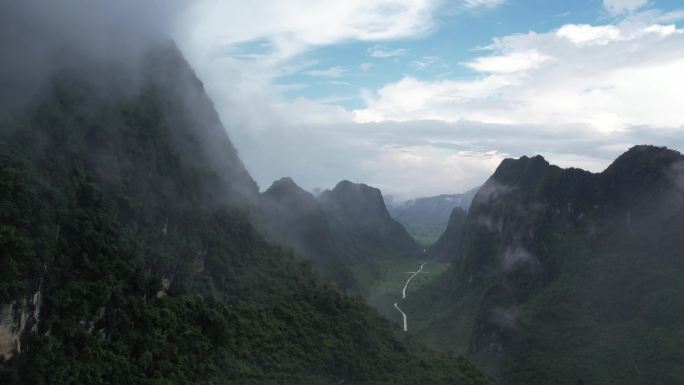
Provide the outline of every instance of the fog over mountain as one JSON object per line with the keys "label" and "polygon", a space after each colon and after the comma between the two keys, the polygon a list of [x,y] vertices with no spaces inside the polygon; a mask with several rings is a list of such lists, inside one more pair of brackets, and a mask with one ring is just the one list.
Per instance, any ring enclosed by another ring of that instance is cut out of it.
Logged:
{"label": "fog over mountain", "polygon": [[[504,158],[540,154],[556,164],[599,172],[634,144],[650,143],[683,150],[682,119],[675,106],[684,86],[681,81],[683,40],[681,4],[673,0],[639,1],[626,8],[599,1],[574,3],[552,2],[541,6],[532,0],[492,1],[373,0],[369,1],[323,2],[292,1],[275,5],[269,2],[210,2],[198,7],[193,14],[199,28],[183,30],[179,44],[206,84],[250,172],[264,189],[282,176],[290,176],[305,189],[330,188],[343,179],[362,181],[402,200],[457,192],[483,183]],[[631,9],[615,14],[613,9]]]}
{"label": "fog over mountain", "polygon": [[[333,186],[342,179],[365,181],[402,200],[453,192],[454,186],[480,186],[504,157],[538,153],[559,164],[601,172],[615,156],[637,143],[654,143],[682,150],[682,124],[669,104],[633,103],[641,108],[630,109],[627,101],[653,91],[645,100],[676,100],[682,88],[677,77],[681,42],[679,10],[664,0],[639,5],[632,13],[617,13],[608,25],[603,18],[607,9],[596,3],[597,22],[579,12],[553,20],[554,26],[538,25],[545,17],[526,21],[534,25],[518,31],[512,24],[489,34],[468,26],[471,18],[480,16],[483,26],[496,26],[510,6],[508,2],[389,0],[322,2],[314,8],[305,0],[274,4],[269,2],[199,1],[95,2],[30,0],[5,2],[5,49],[3,70],[12,68],[9,80],[16,81],[22,72],[35,81],[48,61],[44,54],[55,47],[83,50],[129,64],[143,43],[157,39],[173,39],[202,80],[247,167],[262,189],[287,174],[305,189]],[[580,112],[558,113],[555,96],[567,93],[569,100],[582,100],[580,84],[589,87],[602,83],[591,96],[600,100],[582,110],[579,102],[572,105]],[[442,47],[447,36],[457,36],[458,47],[446,52],[424,52],[421,40]],[[475,72],[468,81],[439,81],[439,76],[466,68]],[[523,91],[542,85],[536,92],[550,97],[533,99]],[[487,106],[500,89],[508,90],[499,104]],[[576,61],[587,64],[584,72],[572,72]],[[511,106],[536,106],[525,114]],[[333,65],[341,56],[350,58],[349,64]],[[468,57],[453,57],[455,52],[468,52]],[[519,5],[531,13],[531,5],[524,2]],[[577,40],[585,29],[588,41]],[[489,63],[508,65],[507,71]],[[612,60],[629,54],[630,60]],[[324,72],[337,66],[338,72]],[[532,29],[536,34],[521,35]]]}
{"label": "fog over mountain", "polygon": [[[455,359],[429,351],[409,339],[359,299],[342,293],[313,272],[307,262],[289,248],[276,245],[261,232],[260,213],[273,208],[272,216],[285,213],[285,206],[265,204],[255,183],[240,160],[200,80],[160,24],[140,25],[118,35],[126,15],[136,9],[125,4],[80,9],[80,1],[57,6],[49,21],[40,20],[52,10],[52,3],[3,3],[1,15],[12,35],[3,35],[2,53],[16,53],[11,67],[3,67],[3,104],[0,122],[0,384],[146,383],[309,384],[349,383],[368,384],[435,383],[488,384],[492,383],[464,358]],[[27,54],[18,48],[23,44],[36,48]],[[277,195],[277,185],[267,195]]]}
{"label": "fog over mountain", "polygon": [[0,385],[133,384],[322,385],[679,385],[684,383],[684,328],[684,129],[684,7],[676,0],[611,0],[576,2],[540,2],[536,0],[252,0],[120,0],[8,0],[0,2]]}

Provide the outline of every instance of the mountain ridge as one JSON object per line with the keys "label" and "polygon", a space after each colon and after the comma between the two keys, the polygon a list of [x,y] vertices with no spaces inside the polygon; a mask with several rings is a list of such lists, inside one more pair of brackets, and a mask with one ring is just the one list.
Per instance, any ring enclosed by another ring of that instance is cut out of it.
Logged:
{"label": "mountain ridge", "polygon": [[[540,156],[504,160],[474,199],[463,230],[463,237],[450,271],[414,295],[404,309],[414,320],[417,335],[434,347],[461,353],[468,353],[500,380],[513,384],[604,384],[614,380],[626,384],[651,383],[676,384],[683,374],[673,370],[664,375],[663,368],[673,368],[684,341],[674,328],[662,323],[684,313],[684,303],[671,296],[678,286],[676,277],[684,271],[684,260],[676,253],[683,248],[681,234],[684,230],[684,204],[683,199],[684,157],[676,151],[652,146],[635,146],[614,161],[604,172],[595,174],[573,168],[563,169],[551,165]],[[629,353],[630,358],[610,353],[616,342]],[[659,343],[658,361],[650,361],[647,351],[651,351]],[[640,373],[634,373],[634,362],[640,367]],[[551,349],[560,345],[567,347],[562,351]]]}

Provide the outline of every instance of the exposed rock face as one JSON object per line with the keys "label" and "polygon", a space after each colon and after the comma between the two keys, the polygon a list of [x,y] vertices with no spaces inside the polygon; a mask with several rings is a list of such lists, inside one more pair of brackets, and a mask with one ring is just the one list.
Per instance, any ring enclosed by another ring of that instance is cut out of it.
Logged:
{"label": "exposed rock face", "polygon": [[41,303],[42,299],[40,288],[28,301],[26,298],[2,306],[0,309],[0,359],[8,360],[14,356],[14,354],[22,352],[22,346],[21,342],[24,332],[28,330],[36,331],[39,320]]}
{"label": "exposed rock face", "polygon": [[172,276],[171,278],[163,277],[161,281],[161,290],[160,290],[156,293],[156,297],[158,298],[162,298],[166,296],[171,285],[172,281]]}

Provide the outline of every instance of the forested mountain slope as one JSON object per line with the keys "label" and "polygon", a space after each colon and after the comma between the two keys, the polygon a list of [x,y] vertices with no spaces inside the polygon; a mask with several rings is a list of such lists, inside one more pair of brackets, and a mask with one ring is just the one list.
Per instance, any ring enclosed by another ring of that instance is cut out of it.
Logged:
{"label": "forested mountain slope", "polygon": [[343,258],[339,240],[336,233],[332,230],[326,213],[313,195],[297,186],[291,178],[283,178],[277,181],[261,195],[259,214],[255,216],[259,224],[276,242],[290,247],[300,255],[312,261],[312,266],[325,278],[337,284],[341,289],[356,290],[358,286],[349,266]]}
{"label": "forested mountain slope", "polygon": [[506,384],[678,384],[684,382],[684,368],[681,364],[684,338],[679,322],[684,314],[684,279],[684,157],[676,151],[650,146],[636,146],[621,156],[602,173],[594,174],[576,169],[563,169],[550,165],[540,157],[505,160],[476,196],[467,218],[460,247],[450,272],[412,296],[404,310],[415,319],[416,333],[433,346],[450,351],[469,353]]}
{"label": "forested mountain slope", "polygon": [[198,79],[174,46],[164,46],[145,54],[140,68],[81,57],[63,61],[57,56],[51,63],[54,69],[34,97],[27,102],[2,111],[0,134],[0,384],[342,384],[483,384],[488,382],[464,360],[451,360],[416,347],[370,308],[322,282],[296,255],[267,243],[246,218],[258,199],[256,185],[245,171]]}

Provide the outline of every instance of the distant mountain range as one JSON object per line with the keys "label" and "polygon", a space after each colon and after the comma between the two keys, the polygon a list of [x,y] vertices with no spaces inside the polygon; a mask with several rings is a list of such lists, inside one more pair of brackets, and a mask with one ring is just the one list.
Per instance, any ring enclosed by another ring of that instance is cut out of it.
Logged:
{"label": "distant mountain range", "polygon": [[540,156],[504,160],[475,197],[460,234],[444,234],[451,239],[461,239],[450,252],[454,257],[452,269],[411,296],[402,309],[412,318],[415,335],[437,349],[470,355],[502,383],[514,385],[641,384],[684,384],[684,336],[680,322],[684,313],[684,156],[670,149],[637,145],[622,155],[602,173],[594,174],[576,169],[563,169],[551,165]]}
{"label": "distant mountain range", "polygon": [[461,194],[446,194],[430,197],[418,198],[398,203],[394,203],[387,205],[391,215],[405,227],[412,237],[425,246],[433,244],[446,229],[452,208],[459,207],[466,211],[469,209],[471,202],[479,188],[475,188]]}

